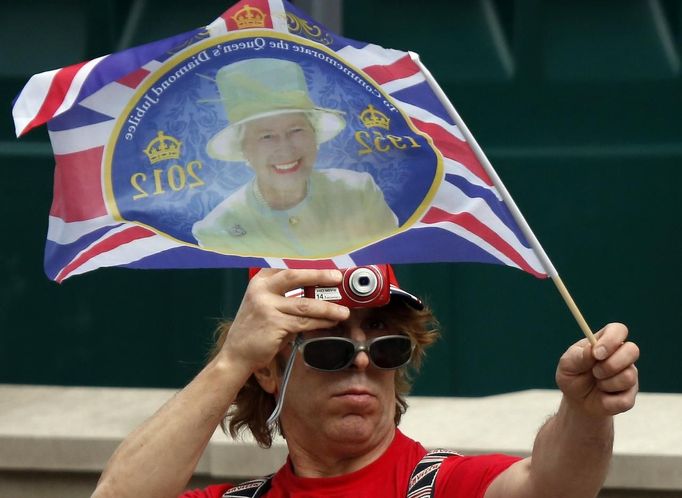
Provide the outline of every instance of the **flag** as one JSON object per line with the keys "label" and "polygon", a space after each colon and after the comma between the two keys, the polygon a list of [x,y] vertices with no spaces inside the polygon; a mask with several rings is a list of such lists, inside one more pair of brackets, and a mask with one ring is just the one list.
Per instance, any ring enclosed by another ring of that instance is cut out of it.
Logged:
{"label": "flag", "polygon": [[[341,268],[363,264],[456,261],[509,265],[544,279],[552,269],[495,173],[476,150],[476,144],[415,54],[338,36],[284,0],[242,0],[206,26],[173,37],[32,77],[14,102],[13,113],[17,137],[46,122],[55,158],[54,196],[50,213],[44,264],[48,277],[57,281],[101,267],[118,266],[132,268],[302,267]],[[303,153],[287,158],[281,152],[284,141]],[[278,151],[280,159],[265,167],[267,151]],[[271,191],[289,184],[285,202]],[[304,124],[291,124],[298,114],[306,116]],[[294,192],[303,184],[300,199]],[[305,174],[305,182],[294,182]]]}

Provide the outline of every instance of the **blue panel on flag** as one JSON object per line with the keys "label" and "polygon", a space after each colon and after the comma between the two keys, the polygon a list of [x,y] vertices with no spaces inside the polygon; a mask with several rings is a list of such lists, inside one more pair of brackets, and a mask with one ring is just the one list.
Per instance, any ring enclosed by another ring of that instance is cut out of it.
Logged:
{"label": "blue panel on flag", "polygon": [[51,131],[62,131],[112,120],[112,117],[87,108],[79,105],[76,105],[64,113],[49,121],[48,128]]}
{"label": "blue panel on flag", "polygon": [[453,254],[457,254],[457,262],[473,262],[495,264],[505,264],[475,244],[455,234],[433,227],[425,227],[399,234],[389,240],[380,242],[352,254],[353,260],[358,264],[371,264],[382,260],[383,255],[391,254],[391,263],[416,262],[452,261]]}
{"label": "blue panel on flag", "polygon": [[431,90],[427,82],[423,82],[395,92],[391,95],[397,99],[427,110],[450,124],[455,125],[454,121],[448,114],[446,110],[436,96]]}
{"label": "blue panel on flag", "polygon": [[122,266],[135,269],[160,269],[169,268],[184,269],[195,268],[199,267],[204,268],[247,267],[262,267],[267,265],[263,259],[259,258],[255,258],[228,256],[213,253],[190,247],[179,247],[148,256],[139,260]]}

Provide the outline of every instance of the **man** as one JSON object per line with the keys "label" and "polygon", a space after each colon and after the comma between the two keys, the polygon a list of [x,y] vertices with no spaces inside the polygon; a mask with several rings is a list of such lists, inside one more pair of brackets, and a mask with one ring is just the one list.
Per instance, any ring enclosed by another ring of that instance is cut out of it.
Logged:
{"label": "man", "polygon": [[216,80],[230,124],[209,140],[206,150],[211,157],[224,161],[246,161],[255,174],[254,179],[233,193],[193,226],[192,233],[201,247],[231,254],[283,257],[303,256],[313,258],[325,257],[351,251],[395,232],[398,227],[397,218],[386,203],[383,194],[369,173],[333,168],[315,170],[319,146],[337,136],[345,128],[345,121],[340,112],[315,106],[309,96],[304,73],[299,65],[291,61],[265,58],[240,61],[221,68],[216,75]]}
{"label": "man", "polygon": [[[296,496],[361,496],[406,497],[410,473],[427,451],[396,429],[401,409],[401,393],[403,349],[399,345],[372,352],[372,346],[387,336],[408,336],[418,358],[421,347],[434,340],[425,323],[430,317],[428,310],[421,310],[418,299],[394,287],[390,305],[375,309],[351,309],[329,302],[285,296],[287,292],[309,285],[338,286],[342,275],[337,270],[264,270],[252,277],[240,307],[214,357],[195,379],[122,443],[106,467],[94,496],[172,497],[181,494],[214,430],[236,400],[238,410],[248,392],[272,401],[242,420],[250,427],[261,427],[281,389],[282,358],[290,354],[292,341],[300,333],[304,338],[296,353],[302,360],[294,364],[279,423],[289,450],[288,462],[275,476],[265,497]],[[529,459],[500,456],[450,457],[443,462],[435,483],[435,497],[464,498],[594,498],[603,483],[610,459],[613,434],[613,416],[633,407],[638,386],[635,362],[639,355],[636,345],[627,341],[627,329],[621,324],[609,324],[598,333],[595,348],[583,340],[570,347],[560,359],[556,379],[564,395],[557,413],[540,430]],[[350,339],[353,346],[348,362],[330,362],[338,348],[308,351],[306,344],[326,336]],[[228,485],[185,494],[189,496],[221,496]]]}

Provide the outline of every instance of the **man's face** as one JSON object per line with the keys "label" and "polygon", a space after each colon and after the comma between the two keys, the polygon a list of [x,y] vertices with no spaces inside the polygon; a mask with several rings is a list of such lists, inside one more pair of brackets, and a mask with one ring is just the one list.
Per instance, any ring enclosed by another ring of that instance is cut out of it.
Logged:
{"label": "man's face", "polygon": [[[283,430],[289,444],[293,442],[302,446],[321,445],[341,451],[356,451],[360,453],[377,442],[393,435],[395,407],[395,371],[378,369],[370,364],[366,353],[360,352],[349,367],[343,370],[330,372],[316,370],[307,366],[299,354],[292,372],[281,417]],[[352,309],[350,318],[335,328],[305,334],[304,339],[326,335],[337,335],[359,341],[364,341],[379,336],[399,333],[391,326],[387,310],[379,308]]]}
{"label": "man's face", "polygon": [[265,199],[269,201],[269,196],[290,192],[290,195],[299,194],[301,189],[305,189],[307,180],[315,164],[317,149],[315,131],[304,113],[294,112],[256,119],[245,124],[244,135],[242,142],[243,154],[256,174],[259,188]]}

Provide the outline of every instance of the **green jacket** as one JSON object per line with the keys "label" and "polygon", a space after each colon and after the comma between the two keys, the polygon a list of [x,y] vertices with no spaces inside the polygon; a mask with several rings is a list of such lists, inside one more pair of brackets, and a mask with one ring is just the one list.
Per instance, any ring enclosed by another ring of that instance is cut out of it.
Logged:
{"label": "green jacket", "polygon": [[287,210],[273,210],[254,193],[254,180],[242,187],[212,210],[205,218],[194,224],[192,232],[201,247],[223,253],[264,257],[292,257],[321,258],[344,254],[395,232],[398,228],[397,218],[386,203],[382,193],[370,174],[340,169],[314,170],[309,179],[307,196],[301,203]]}

